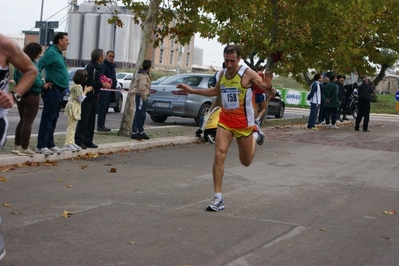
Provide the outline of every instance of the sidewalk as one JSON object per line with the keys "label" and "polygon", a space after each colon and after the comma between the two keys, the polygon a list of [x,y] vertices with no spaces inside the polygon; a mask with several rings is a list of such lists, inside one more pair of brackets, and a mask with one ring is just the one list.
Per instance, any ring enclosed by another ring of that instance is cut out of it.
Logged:
{"label": "sidewalk", "polygon": [[[266,134],[266,140],[282,141],[293,140],[304,143],[315,144],[326,144],[336,146],[345,146],[375,150],[399,151],[399,139],[398,134],[399,122],[382,122],[370,121],[369,129],[372,131],[367,133],[354,131],[354,120],[352,120],[337,124],[340,128],[336,130],[327,129],[322,125],[317,125],[320,131],[310,131],[306,129],[306,125],[297,125],[279,126],[273,127],[263,126],[262,129]],[[100,146],[96,149],[88,149],[77,152],[73,152],[67,151],[61,154],[54,154],[49,156],[45,156],[41,154],[36,154],[32,157],[13,154],[11,151],[13,144],[12,138],[9,138],[7,143],[3,150],[3,154],[0,154],[0,166],[19,164],[30,162],[44,162],[48,160],[52,161],[82,157],[87,155],[114,153],[120,151],[130,151],[153,148],[171,145],[195,143],[199,142],[198,138],[194,137],[194,133],[197,128],[190,126],[161,126],[146,129],[146,133],[150,136],[151,140],[146,140],[136,141],[124,136],[117,136],[117,132],[113,131],[109,133],[95,132],[94,143]],[[65,141],[65,134],[55,134],[56,143],[60,146]],[[34,135],[31,139],[31,148],[36,146]]]}

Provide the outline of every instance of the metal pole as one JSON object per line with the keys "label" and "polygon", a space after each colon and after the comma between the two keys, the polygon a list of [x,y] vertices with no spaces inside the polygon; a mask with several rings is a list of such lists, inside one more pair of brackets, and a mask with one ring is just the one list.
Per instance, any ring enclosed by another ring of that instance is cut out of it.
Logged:
{"label": "metal pole", "polygon": [[40,21],[42,21],[43,17],[43,12],[44,4],[44,0],[42,0],[41,9]]}

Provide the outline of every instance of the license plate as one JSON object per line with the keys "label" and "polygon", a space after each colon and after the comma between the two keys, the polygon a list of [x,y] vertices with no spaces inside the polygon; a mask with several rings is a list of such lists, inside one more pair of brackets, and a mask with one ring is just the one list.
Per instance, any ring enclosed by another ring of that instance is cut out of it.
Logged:
{"label": "license plate", "polygon": [[154,102],[153,105],[153,107],[170,108],[171,108],[171,103],[165,102]]}

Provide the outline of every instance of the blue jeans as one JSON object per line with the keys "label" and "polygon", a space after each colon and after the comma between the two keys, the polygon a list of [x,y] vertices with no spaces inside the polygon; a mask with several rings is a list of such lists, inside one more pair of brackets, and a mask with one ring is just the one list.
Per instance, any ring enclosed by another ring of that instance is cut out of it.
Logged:
{"label": "blue jeans", "polygon": [[111,91],[100,91],[99,98],[98,116],[97,119],[97,126],[98,128],[102,128],[105,127],[105,121],[107,112],[109,107],[111,95]]}
{"label": "blue jeans", "polygon": [[41,118],[38,135],[38,139],[37,148],[41,149],[46,147],[50,148],[55,146],[54,139],[54,132],[59,115],[60,107],[63,97],[63,88],[53,84],[52,89],[42,90],[43,106],[42,114]]}
{"label": "blue jeans", "polygon": [[314,128],[315,126],[317,116],[318,108],[319,105],[314,103],[311,103],[310,110],[310,114],[309,116],[308,123],[307,127],[310,128]]}
{"label": "blue jeans", "polygon": [[137,132],[141,133],[144,132],[144,125],[146,117],[146,111],[147,101],[143,101],[138,93],[135,96],[135,100],[136,108],[132,126],[132,133],[137,133]]}

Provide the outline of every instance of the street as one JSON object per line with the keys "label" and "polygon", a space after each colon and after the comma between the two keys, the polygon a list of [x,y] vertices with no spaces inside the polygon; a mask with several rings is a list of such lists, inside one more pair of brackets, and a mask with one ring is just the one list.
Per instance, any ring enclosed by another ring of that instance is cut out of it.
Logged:
{"label": "street", "polygon": [[97,158],[62,160],[55,164],[45,162],[39,166],[22,167],[2,173],[8,182],[0,182],[0,202],[12,206],[0,208],[4,223],[2,230],[6,243],[7,255],[0,265],[163,265],[202,265],[206,266],[221,265],[262,265],[331,266],[397,265],[399,258],[399,228],[398,223],[399,181],[397,177],[399,154],[398,123],[379,123],[373,122],[369,133],[355,132],[352,126],[342,127],[338,130],[321,130],[316,132],[303,129],[285,128],[266,130],[266,144],[257,147],[257,153],[250,168],[239,164],[237,145],[233,142],[226,161],[223,191],[226,210],[215,213],[204,211],[213,196],[212,172],[214,145],[199,143],[101,155]]}

